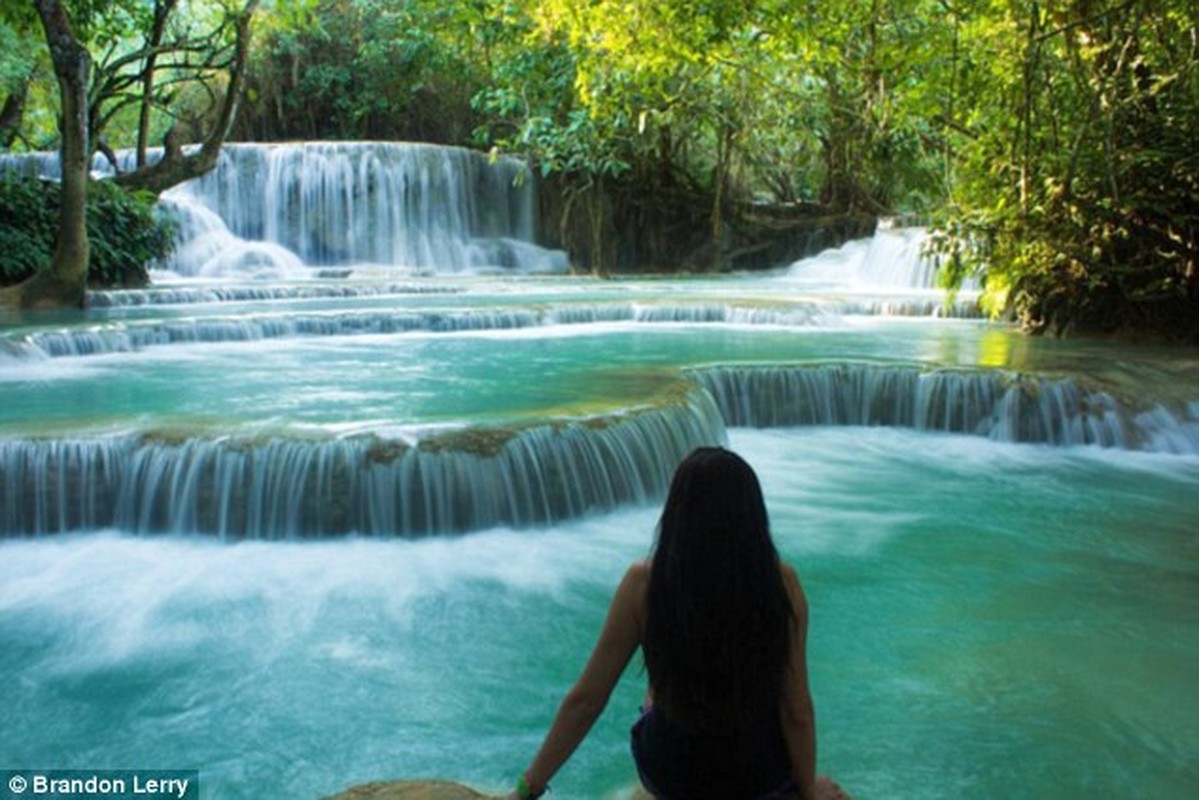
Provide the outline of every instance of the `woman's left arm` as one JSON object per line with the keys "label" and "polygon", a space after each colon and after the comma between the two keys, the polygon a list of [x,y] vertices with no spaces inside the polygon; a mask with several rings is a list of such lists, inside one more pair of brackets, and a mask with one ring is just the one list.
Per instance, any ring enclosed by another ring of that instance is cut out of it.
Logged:
{"label": "woman's left arm", "polygon": [[604,708],[616,684],[640,642],[646,590],[649,576],[648,565],[643,562],[630,567],[616,590],[601,632],[589,659],[578,679],[562,700],[546,737],[524,776],[534,793],[540,793],[585,737]]}
{"label": "woman's left arm", "polygon": [[808,682],[806,643],[808,628],[808,605],[797,576],[790,566],[782,565],[783,579],[794,614],[794,622],[784,688],[780,711],[784,733],[791,759],[793,776],[803,800],[815,800],[817,788],[816,775],[816,733],[815,714]]}

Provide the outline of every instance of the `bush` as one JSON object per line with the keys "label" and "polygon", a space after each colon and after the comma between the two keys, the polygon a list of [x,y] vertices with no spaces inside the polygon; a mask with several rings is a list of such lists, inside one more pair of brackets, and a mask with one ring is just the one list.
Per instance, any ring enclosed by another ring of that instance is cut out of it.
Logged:
{"label": "bush", "polygon": [[40,180],[24,178],[15,179],[0,180],[0,249],[0,286],[19,282],[49,262],[53,247],[56,224],[58,186],[53,186],[54,201],[53,208],[47,198],[51,193]]}
{"label": "bush", "polygon": [[[174,226],[169,220],[155,212],[155,198],[152,194],[126,191],[110,181],[92,181],[89,186],[87,229],[90,242],[89,285],[96,288],[141,286],[148,282],[147,265],[168,255],[173,248]],[[0,180],[0,250],[0,285],[11,285],[20,282],[51,262],[57,232],[60,188],[58,183],[41,179],[8,177]]]}

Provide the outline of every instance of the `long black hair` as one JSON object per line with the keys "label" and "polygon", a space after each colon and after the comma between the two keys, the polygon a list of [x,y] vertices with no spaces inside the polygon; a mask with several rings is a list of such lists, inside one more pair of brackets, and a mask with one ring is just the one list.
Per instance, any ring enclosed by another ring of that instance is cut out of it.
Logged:
{"label": "long black hair", "polygon": [[647,619],[643,651],[656,706],[669,716],[697,730],[715,731],[735,729],[776,710],[786,668],[793,612],[780,571],[779,558],[770,533],[768,517],[757,474],[740,456],[721,448],[699,448],[687,456],[676,469],[660,520],[652,560]]}

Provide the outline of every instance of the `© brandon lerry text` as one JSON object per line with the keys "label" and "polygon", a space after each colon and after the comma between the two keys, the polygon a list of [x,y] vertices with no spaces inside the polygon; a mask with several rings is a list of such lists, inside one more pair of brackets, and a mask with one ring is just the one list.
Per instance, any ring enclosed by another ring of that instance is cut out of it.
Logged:
{"label": "\u00a9 brandon lerry text", "polygon": [[96,776],[88,778],[51,778],[44,775],[34,775],[31,784],[32,794],[133,794],[138,795],[173,796],[181,799],[186,796],[190,780],[182,778],[147,778],[136,775],[132,776],[132,787],[124,778],[103,778]]}

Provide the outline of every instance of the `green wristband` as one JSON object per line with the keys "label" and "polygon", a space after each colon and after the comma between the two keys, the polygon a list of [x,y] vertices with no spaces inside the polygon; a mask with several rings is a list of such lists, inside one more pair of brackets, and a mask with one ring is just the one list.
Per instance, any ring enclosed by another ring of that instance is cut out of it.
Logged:
{"label": "green wristband", "polygon": [[533,790],[527,778],[526,774],[522,773],[517,781],[516,790],[517,796],[522,800],[536,800],[543,795],[548,787],[538,792]]}

